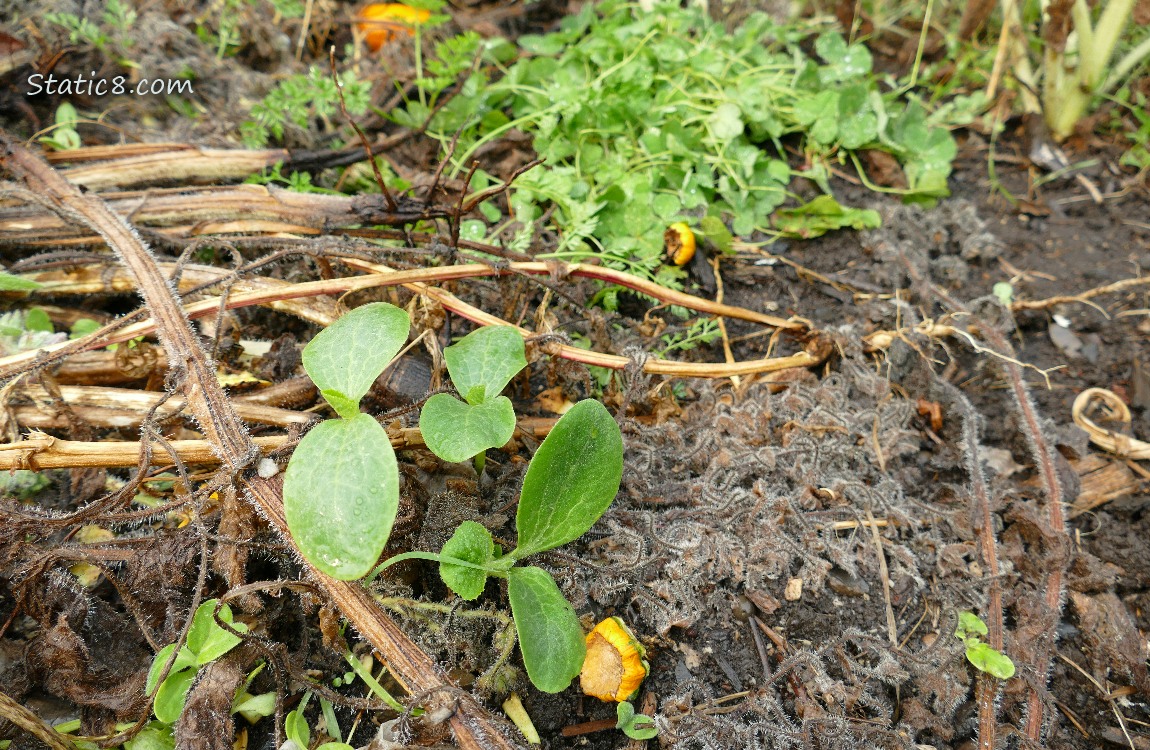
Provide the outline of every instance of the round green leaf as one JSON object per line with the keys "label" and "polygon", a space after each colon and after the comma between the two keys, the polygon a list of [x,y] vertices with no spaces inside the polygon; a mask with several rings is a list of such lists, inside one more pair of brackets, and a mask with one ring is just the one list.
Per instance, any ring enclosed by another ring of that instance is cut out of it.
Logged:
{"label": "round green leaf", "polygon": [[[476,521],[465,521],[456,530],[453,535],[444,545],[441,551],[442,556],[455,558],[480,565],[490,562],[494,557],[494,541],[489,531]],[[469,601],[478,598],[482,593],[488,576],[485,571],[441,561],[439,570],[441,577],[449,588],[462,598]]]}
{"label": "round green leaf", "polygon": [[519,535],[518,546],[511,554],[517,559],[566,544],[584,534],[604,512],[618,493],[623,469],[623,447],[621,433],[614,419],[600,402],[588,399],[578,403],[565,413],[552,429],[533,457],[524,480],[516,520]]}
{"label": "round green leaf", "polygon": [[523,336],[511,326],[489,326],[477,329],[453,345],[444,349],[444,358],[453,383],[460,394],[466,396],[476,386],[485,386],[486,399],[493,399],[498,396],[510,380],[527,365]]}
{"label": "round green leaf", "polygon": [[[156,686],[163,668],[176,645],[173,643],[161,649],[155,656],[147,677],[145,692],[151,694]],[[196,656],[185,647],[180,650],[168,674],[180,671],[197,664]]]}
{"label": "round green leaf", "polygon": [[[240,643],[242,639],[224,629],[217,624],[214,615],[219,599],[212,599],[204,602],[197,608],[187,638],[187,649],[195,655],[197,665],[204,665],[219,658]],[[231,625],[237,631],[246,632],[248,628],[242,623],[234,623],[232,613],[228,604],[220,606],[219,619]]]}
{"label": "round green leaf", "polygon": [[154,711],[156,718],[165,723],[173,723],[178,720],[183,710],[188,693],[197,674],[197,669],[189,668],[174,673],[170,673],[160,686],[154,701]]}
{"label": "round green leaf", "polygon": [[283,492],[286,518],[292,535],[306,559],[319,570],[337,579],[352,580],[366,575],[377,561],[387,542],[398,509],[399,479],[395,455],[385,430],[370,415],[360,414],[352,419],[327,420],[310,431],[297,446],[285,473]]}
{"label": "round green leaf", "polygon": [[514,433],[515,425],[514,409],[510,400],[503,396],[472,405],[462,402],[447,394],[436,394],[427,401],[420,414],[420,429],[426,445],[433,453],[448,462],[459,462],[467,460],[487,449],[501,447],[509,441]]}
{"label": "round green leaf", "polygon": [[508,570],[508,594],[526,670],[531,681],[542,692],[557,693],[567,688],[576,675],[580,673],[586,654],[585,638],[577,616],[549,574],[538,567],[516,567]]}
{"label": "round green leaf", "polygon": [[358,308],[344,315],[312,339],[302,352],[303,365],[309,376],[341,416],[354,417],[358,410],[358,403],[406,341],[411,323],[406,312],[388,303],[372,303]]}

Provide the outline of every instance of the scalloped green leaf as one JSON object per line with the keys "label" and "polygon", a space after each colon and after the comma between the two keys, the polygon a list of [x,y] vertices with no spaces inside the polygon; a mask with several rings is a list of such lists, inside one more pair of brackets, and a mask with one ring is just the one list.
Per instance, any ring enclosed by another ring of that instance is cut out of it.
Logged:
{"label": "scalloped green leaf", "polygon": [[[480,524],[474,521],[464,521],[444,545],[441,551],[441,555],[481,565],[491,562],[495,555],[495,546],[491,533]],[[439,569],[440,575],[447,586],[463,599],[470,601],[476,599],[482,594],[488,576],[485,571],[441,561]]]}
{"label": "scalloped green leaf", "polygon": [[508,594],[525,666],[531,682],[542,691],[555,694],[567,688],[576,675],[580,673],[586,654],[585,638],[576,613],[549,574],[538,567],[516,567],[508,570]]}
{"label": "scalloped green leaf", "polygon": [[500,448],[513,437],[516,422],[513,405],[507,397],[501,396],[472,405],[461,401],[447,394],[436,394],[427,401],[420,414],[420,429],[426,445],[433,453],[446,461],[457,462],[465,461],[490,448]]}
{"label": "scalloped green leaf", "polygon": [[399,479],[395,455],[385,430],[370,415],[360,414],[352,418],[325,421],[308,432],[297,447],[286,469],[283,489],[285,513],[291,534],[305,557],[316,568],[337,579],[352,580],[366,575],[376,563],[386,544],[398,509]]}
{"label": "scalloped green leaf", "polygon": [[323,395],[343,418],[354,417],[358,412],[358,403],[391,360],[405,344],[410,327],[410,320],[406,312],[390,304],[380,302],[364,305],[344,315],[314,337],[304,349],[302,355],[304,368]]}
{"label": "scalloped green leaf", "polygon": [[560,418],[539,448],[530,464],[524,480],[516,520],[519,536],[517,548],[509,553],[517,559],[566,544],[584,534],[604,512],[618,494],[623,468],[623,447],[621,433],[613,417],[599,401],[589,399],[577,403]]}
{"label": "scalloped green leaf", "polygon": [[477,386],[485,386],[485,399],[493,399],[500,394],[510,380],[527,365],[524,340],[517,330],[509,326],[487,326],[475,330],[455,344],[444,349],[444,358],[453,383],[460,394],[467,396]]}

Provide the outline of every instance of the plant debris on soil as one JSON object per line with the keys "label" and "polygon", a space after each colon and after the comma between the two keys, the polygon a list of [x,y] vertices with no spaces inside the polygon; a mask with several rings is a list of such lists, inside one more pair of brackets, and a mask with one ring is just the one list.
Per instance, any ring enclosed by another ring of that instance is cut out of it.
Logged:
{"label": "plant debris on soil", "polygon": [[[447,32],[393,33],[375,57],[366,52],[350,6],[323,0],[305,3],[110,3],[101,27],[67,26],[92,10],[75,1],[16,2],[0,23],[0,381],[0,490],[0,748],[279,748],[305,724],[312,747],[336,741],[360,748],[525,746],[503,703],[517,695],[546,748],[1051,748],[1150,747],[1150,473],[1134,449],[1150,438],[1150,189],[1113,143],[1085,135],[1066,145],[1081,168],[1061,176],[1035,166],[1033,123],[1003,116],[1001,132],[932,123],[958,154],[912,202],[868,189],[862,165],[894,187],[917,156],[866,148],[820,173],[786,133],[772,135],[779,201],[746,209],[766,219],[786,195],[793,231],[740,219],[735,190],[708,193],[726,212],[693,215],[700,250],[683,268],[663,260],[663,231],[689,204],[649,216],[628,264],[609,252],[593,260],[595,225],[579,223],[573,190],[560,194],[535,160],[540,134],[498,110],[470,113],[499,134],[432,132],[436,106],[450,113],[479,57],[423,70],[436,92],[413,68]],[[400,462],[400,508],[383,559],[414,550],[438,552],[462,521],[481,523],[505,549],[514,544],[516,502],[529,459],[565,407],[588,396],[604,401],[622,429],[626,461],[619,496],[589,534],[538,557],[589,630],[606,617],[621,617],[645,647],[651,670],[633,704],[655,720],[656,739],[632,740],[616,729],[616,707],[570,689],[554,695],[535,690],[522,667],[504,585],[494,577],[474,603],[452,594],[431,562],[407,559],[367,583],[333,581],[310,567],[283,531],[280,472],[304,432],[329,414],[301,365],[302,347],[343,312],[379,300],[404,308],[413,320],[410,345],[361,402],[386,428]],[[510,444],[486,454],[486,468],[443,462],[425,448],[417,426],[421,403],[447,387],[442,350],[478,325],[519,325],[530,365],[507,386],[519,421]],[[216,598],[231,607],[238,645],[199,670],[173,727],[154,720],[146,682],[157,651],[184,640],[196,607]],[[501,46],[528,34],[537,50],[557,27],[575,39],[581,3],[452,2],[448,25]],[[126,59],[152,79],[195,77],[193,97],[28,96],[29,74],[118,76]],[[955,630],[964,611],[986,623],[985,643],[1014,663],[1014,676],[1000,680],[975,668]],[[605,231],[628,232],[627,201],[658,203],[657,191],[627,188]],[[1109,390],[1132,417],[1078,403],[1089,388]],[[157,259],[151,287],[131,251],[144,242]],[[901,64],[875,37],[876,68]],[[303,114],[259,120],[271,103]],[[254,132],[277,147],[241,149]],[[306,86],[331,87],[323,107]],[[715,23],[738,29],[738,11]]]}

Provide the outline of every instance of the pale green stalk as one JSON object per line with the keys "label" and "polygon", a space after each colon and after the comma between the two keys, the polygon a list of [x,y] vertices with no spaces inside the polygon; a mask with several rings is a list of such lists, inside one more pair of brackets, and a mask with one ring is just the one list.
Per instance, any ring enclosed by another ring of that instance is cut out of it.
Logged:
{"label": "pale green stalk", "polygon": [[[1077,0],[1072,10],[1072,17],[1077,38],[1077,67],[1072,69],[1067,63],[1065,50],[1058,52],[1048,51],[1045,55],[1044,65],[1046,78],[1043,89],[1043,106],[1048,127],[1056,140],[1062,140],[1068,137],[1087,110],[1093,96],[1103,90],[1100,83],[1113,54],[1119,38],[1127,26],[1135,0],[1110,0],[1103,10],[1096,27],[1091,23],[1089,8],[1085,0]],[[1120,67],[1128,65],[1127,72],[1137,64],[1139,57],[1127,55],[1120,63]],[[1150,46],[1141,45],[1131,53],[1150,54]],[[1116,80],[1113,75],[1107,81],[1107,85]]]}

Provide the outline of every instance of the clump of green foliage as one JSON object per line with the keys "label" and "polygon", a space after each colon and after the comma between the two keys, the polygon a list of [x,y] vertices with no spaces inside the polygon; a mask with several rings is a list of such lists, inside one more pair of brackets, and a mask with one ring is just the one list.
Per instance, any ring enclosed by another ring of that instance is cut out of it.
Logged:
{"label": "clump of green foliage", "polygon": [[[511,204],[513,217],[526,227],[515,242],[526,245],[549,203],[561,238],[555,256],[574,259],[595,254],[610,264],[672,285],[682,272],[663,263],[662,232],[670,222],[710,216],[729,221],[737,236],[755,231],[802,236],[840,226],[874,226],[878,215],[844,209],[830,198],[777,226],[771,216],[789,197],[789,183],[797,174],[812,179],[829,193],[829,165],[866,148],[893,153],[906,171],[909,198],[930,200],[947,194],[946,181],[956,149],[950,133],[904,92],[880,86],[868,49],[830,30],[815,37],[813,57],[802,50],[815,29],[798,24],[780,25],[762,13],[751,16],[731,33],[698,8],[664,4],[645,14],[622,0],[606,0],[563,20],[555,34],[520,37],[520,58],[507,66],[502,45],[478,50],[503,71],[503,78],[487,85],[484,72],[475,73],[432,123],[445,140],[462,128],[456,163],[463,169],[479,148],[515,127],[531,135],[535,150],[547,163],[519,178]],[[805,162],[796,170],[787,162],[783,141],[796,138]],[[399,113],[396,120],[418,119]]]}
{"label": "clump of green foliage", "polygon": [[[66,12],[51,12],[45,14],[45,19],[69,31],[69,41],[73,44],[86,44],[100,52],[106,52],[111,45],[122,55],[127,53],[134,45],[135,41],[130,32],[137,19],[137,13],[127,0],[107,0],[100,15],[100,24],[85,17]],[[121,59],[121,64],[131,64]]]}
{"label": "clump of green foliage", "polygon": [[[331,76],[318,66],[312,66],[306,74],[293,75],[282,81],[260,102],[253,107],[250,119],[241,125],[241,137],[246,147],[257,148],[266,145],[271,138],[282,139],[286,128],[291,125],[305,129],[313,118],[329,118],[339,111],[339,92]],[[354,72],[349,70],[338,74],[348,112],[353,116],[363,114],[370,104],[371,82],[359,80]]]}
{"label": "clump of green foliage", "polygon": [[974,612],[959,612],[959,622],[955,632],[955,637],[963,641],[967,660],[977,669],[1002,680],[1010,679],[1015,673],[1015,666],[1009,657],[988,645],[981,639],[988,634],[988,627]]}

